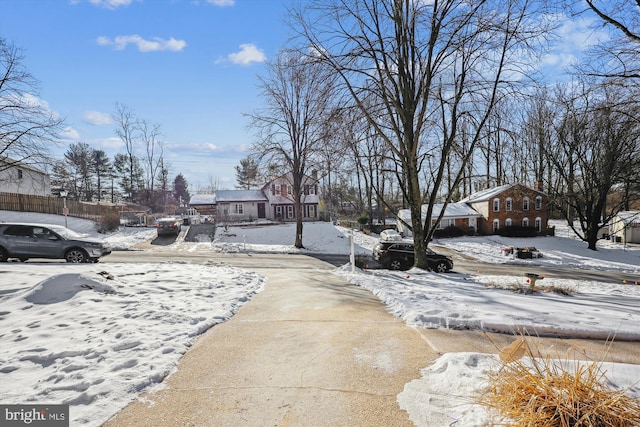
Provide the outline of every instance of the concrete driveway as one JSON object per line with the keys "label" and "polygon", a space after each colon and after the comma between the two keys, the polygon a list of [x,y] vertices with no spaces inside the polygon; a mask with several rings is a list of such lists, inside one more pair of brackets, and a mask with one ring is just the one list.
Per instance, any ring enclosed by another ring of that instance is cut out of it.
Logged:
{"label": "concrete driveway", "polygon": [[311,262],[316,266],[305,270],[266,269],[259,272],[268,278],[265,290],[257,295],[230,320],[213,328],[203,335],[181,360],[176,372],[165,380],[166,388],[132,403],[105,425],[114,426],[411,426],[407,414],[397,406],[396,398],[406,383],[420,376],[420,370],[439,356],[417,332],[389,314],[377,298],[364,289],[354,286],[331,274],[324,262],[306,259],[305,266]]}
{"label": "concrete driveway", "polygon": [[[332,265],[301,255],[276,257],[285,262],[269,265],[269,258],[240,255],[219,257],[219,263],[247,266],[253,261],[259,267],[251,268],[267,277],[267,286],[228,321],[212,328],[200,338],[181,360],[176,371],[165,380],[163,389],[154,393],[145,393],[104,425],[114,426],[412,426],[407,413],[398,407],[396,397],[408,382],[420,377],[420,370],[428,366],[444,352],[471,351],[494,353],[514,339],[510,336],[469,331],[415,330],[389,314],[383,304],[368,291],[348,283],[331,273]],[[640,363],[637,343],[616,343],[609,349],[603,343],[584,340],[538,339],[539,348],[553,349],[554,355],[568,348],[577,348],[594,358],[630,363]]]}

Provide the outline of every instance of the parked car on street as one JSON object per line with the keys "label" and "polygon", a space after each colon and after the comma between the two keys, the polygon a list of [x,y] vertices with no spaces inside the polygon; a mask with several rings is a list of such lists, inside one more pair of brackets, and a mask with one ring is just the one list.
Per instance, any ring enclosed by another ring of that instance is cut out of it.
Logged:
{"label": "parked car on street", "polygon": [[78,263],[87,262],[97,262],[100,257],[111,254],[111,248],[107,243],[100,239],[84,236],[62,226],[45,224],[17,223],[0,223],[0,262],[5,262],[11,258],[16,258],[22,261],[33,258],[64,259],[68,262]]}
{"label": "parked car on street", "polygon": [[[373,258],[381,264],[385,268],[393,270],[405,270],[410,268],[414,265],[415,255],[414,245],[412,241],[392,239],[393,240],[380,240],[373,249]],[[426,250],[429,269],[441,273],[450,271],[453,267],[453,258],[438,253],[428,248]]]}
{"label": "parked car on street", "polygon": [[174,217],[169,217],[163,218],[157,220],[157,236],[166,235],[173,235],[178,236],[180,232],[181,228],[182,221]]}

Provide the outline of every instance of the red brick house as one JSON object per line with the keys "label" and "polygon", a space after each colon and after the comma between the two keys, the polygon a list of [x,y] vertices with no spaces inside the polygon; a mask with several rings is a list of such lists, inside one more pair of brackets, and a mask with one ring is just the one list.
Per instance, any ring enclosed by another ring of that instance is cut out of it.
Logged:
{"label": "red brick house", "polygon": [[483,216],[478,220],[478,232],[485,234],[495,234],[502,228],[511,226],[534,227],[540,235],[547,230],[548,212],[548,196],[541,191],[519,184],[510,184],[481,191],[473,194],[460,201],[470,206]]}

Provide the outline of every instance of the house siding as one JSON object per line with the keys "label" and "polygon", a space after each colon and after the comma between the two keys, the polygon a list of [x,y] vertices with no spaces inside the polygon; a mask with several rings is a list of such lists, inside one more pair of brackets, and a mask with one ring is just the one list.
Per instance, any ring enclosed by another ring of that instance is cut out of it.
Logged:
{"label": "house siding", "polygon": [[[546,232],[548,220],[548,197],[543,193],[533,189],[518,184],[508,188],[501,192],[490,197],[486,200],[475,201],[468,204],[484,216],[479,222],[479,232],[486,234],[494,234],[494,221],[498,219],[499,229],[506,227],[507,220],[511,220],[512,226],[523,226],[526,218],[529,227],[534,227],[538,218],[540,222],[540,228],[539,233],[542,234]],[[499,207],[498,211],[494,211],[494,200],[499,200]],[[527,211],[522,207],[526,197],[529,201]],[[507,212],[507,199],[511,199],[511,210]],[[541,202],[537,206],[536,201],[539,196]]]}
{"label": "house siding", "polygon": [[37,170],[30,167],[19,164],[0,171],[0,192],[41,196],[51,196],[51,190],[50,177],[45,173]]}
{"label": "house siding", "polygon": [[[296,212],[293,198],[290,174],[275,179],[267,184],[260,190],[222,190],[213,195],[197,195],[193,197],[190,206],[196,209],[201,215],[210,215],[217,221],[250,221],[258,219],[265,219],[285,221],[296,221]],[[319,198],[317,181],[309,177],[305,177],[302,186],[302,215],[304,221],[314,221],[318,219],[319,213],[318,208]]]}

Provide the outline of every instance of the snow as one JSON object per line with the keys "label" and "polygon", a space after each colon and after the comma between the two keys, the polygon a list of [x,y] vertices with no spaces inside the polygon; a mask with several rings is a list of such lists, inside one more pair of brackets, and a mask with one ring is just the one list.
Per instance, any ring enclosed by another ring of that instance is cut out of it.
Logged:
{"label": "snow", "polygon": [[[252,271],[230,267],[181,263],[145,264],[93,264],[71,265],[61,262],[0,264],[0,398],[1,403],[70,403],[71,425],[99,426],[142,391],[162,386],[161,381],[174,370],[178,361],[197,336],[216,324],[227,320],[265,285],[265,279]],[[487,330],[512,331],[521,328],[550,334],[559,333],[582,337],[615,335],[629,339],[640,339],[640,286],[548,278],[539,283],[570,289],[571,296],[549,293],[524,294],[498,288],[507,285],[527,287],[522,276],[439,274],[416,269],[405,272],[354,269],[344,265],[333,272],[379,296],[391,312],[417,328],[482,328]],[[474,404],[472,397],[481,391],[487,370],[498,363],[495,356],[472,353],[447,353],[422,371],[422,377],[407,384],[397,399],[417,426],[486,425],[491,419],[484,409]],[[589,251],[584,243],[567,236],[526,239],[508,239],[493,236],[443,239],[433,243],[488,262],[598,269],[622,272],[640,278],[640,248],[601,241],[599,251]],[[218,228],[216,240],[189,243],[179,240],[168,246],[152,246],[148,250],[349,254],[353,235],[356,255],[369,255],[378,238],[326,223],[304,224],[303,249],[294,249],[295,224]],[[69,217],[69,228],[107,240],[115,248],[124,251],[156,236],[154,229],[124,228],[113,234],[98,235],[92,222]],[[613,364],[606,366],[609,381],[639,399],[640,366]],[[0,211],[0,220],[64,224],[64,217]],[[504,246],[536,246],[544,255],[542,259],[520,260],[501,254]]]}

